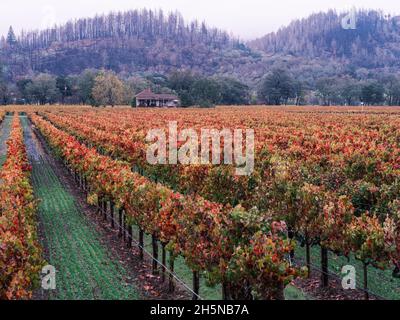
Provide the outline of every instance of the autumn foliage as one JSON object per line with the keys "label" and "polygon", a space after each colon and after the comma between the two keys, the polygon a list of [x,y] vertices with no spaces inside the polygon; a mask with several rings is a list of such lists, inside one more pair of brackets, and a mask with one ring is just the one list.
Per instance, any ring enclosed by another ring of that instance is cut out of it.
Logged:
{"label": "autumn foliage", "polygon": [[[299,270],[291,266],[286,256],[293,248],[294,243],[286,239],[285,224],[281,224],[277,232],[272,218],[259,212],[255,214],[240,207],[235,208],[206,200],[199,196],[185,196],[150,180],[132,171],[130,165],[126,162],[115,160],[108,156],[101,155],[93,148],[88,148],[71,135],[57,128],[39,116],[31,114],[31,119],[54,150],[68,165],[71,169],[83,175],[87,180],[90,187],[90,199],[111,199],[117,207],[125,209],[128,223],[135,224],[147,233],[157,237],[174,256],[180,255],[184,257],[187,263],[194,271],[205,272],[211,282],[228,284],[233,287],[245,288],[244,280],[254,291],[254,295],[272,299],[282,298],[283,287],[299,274]],[[247,268],[241,277],[237,276],[244,263]],[[257,284],[260,279],[268,279],[261,287]],[[262,270],[260,277],[250,277],[251,274],[257,273]],[[258,253],[248,261],[251,252]],[[277,284],[281,290],[273,291]],[[239,294],[236,298],[245,298]]]}
{"label": "autumn foliage", "polygon": [[[52,110],[39,109],[39,115],[31,116],[43,133],[52,142],[56,149],[69,165],[89,178],[93,197],[111,199],[129,212],[128,219],[149,234],[155,235],[174,254],[183,256],[194,271],[206,271],[211,282],[221,282],[232,292],[244,292],[239,296],[248,298],[249,288],[257,290],[250,295],[266,298],[274,296],[269,289],[256,285],[261,282],[276,288],[296,277],[300,271],[292,269],[287,256],[293,256],[294,239],[305,246],[307,253],[314,244],[344,256],[353,255],[365,264],[381,268],[395,268],[394,274],[400,274],[399,206],[400,190],[400,121],[394,109],[370,110],[366,113],[346,112],[341,108],[326,110],[308,107],[303,109],[219,108],[212,110],[144,110],[71,108],[67,111],[61,108]],[[167,128],[169,121],[177,121],[178,129],[193,128],[197,133],[203,128],[223,129],[254,128],[256,136],[255,170],[251,176],[237,177],[233,165],[150,165],[146,160],[146,133],[153,128]],[[274,232],[273,223],[283,223],[286,232]],[[265,276],[274,274],[278,269],[279,286]],[[269,265],[264,259],[272,256],[278,259]],[[64,147],[62,141],[71,141]],[[262,253],[257,259],[260,248]]]}
{"label": "autumn foliage", "polygon": [[43,261],[41,259],[41,250],[37,240],[36,202],[33,195],[33,190],[30,184],[30,168],[28,161],[23,139],[23,134],[18,115],[13,118],[11,133],[7,145],[7,159],[2,168],[0,174],[0,201],[1,205],[0,222],[0,299],[29,299],[32,294],[32,290],[38,282]]}

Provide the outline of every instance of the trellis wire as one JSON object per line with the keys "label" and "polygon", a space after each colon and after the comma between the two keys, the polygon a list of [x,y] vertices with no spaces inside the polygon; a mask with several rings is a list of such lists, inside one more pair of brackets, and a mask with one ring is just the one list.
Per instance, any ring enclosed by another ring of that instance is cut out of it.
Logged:
{"label": "trellis wire", "polygon": [[[341,277],[335,273],[330,272],[330,273],[325,272],[318,266],[312,263],[310,263],[310,267],[316,271],[321,274],[328,275],[326,276],[332,277],[338,280],[341,280]],[[373,292],[370,290],[369,289],[367,290],[361,287],[357,286],[357,290],[367,293],[375,297],[379,300],[387,300],[387,299],[374,292]],[[298,261],[301,260],[304,265],[305,261],[303,257],[297,257],[294,259]]]}
{"label": "trellis wire", "polygon": [[125,236],[131,241],[139,248],[143,250],[144,254],[145,253],[154,261],[165,270],[168,274],[172,275],[172,277],[184,286],[190,293],[194,295],[200,300],[202,300],[202,297],[196,293],[181,279],[179,277],[176,273],[172,271],[166,266],[158,259],[153,256],[148,250],[137,241],[132,236],[128,231],[127,236],[126,234],[126,229],[124,229],[122,225],[117,221],[115,219],[108,211],[107,209],[105,213],[104,210],[102,210],[100,206],[96,206],[97,209],[104,215],[110,218],[114,223],[117,228],[122,228],[123,232],[125,232]]}

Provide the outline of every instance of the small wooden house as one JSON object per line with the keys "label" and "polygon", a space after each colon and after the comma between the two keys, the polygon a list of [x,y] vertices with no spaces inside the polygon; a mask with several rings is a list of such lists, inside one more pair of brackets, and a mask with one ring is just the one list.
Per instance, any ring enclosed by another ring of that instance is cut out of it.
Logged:
{"label": "small wooden house", "polygon": [[135,96],[136,100],[136,107],[176,107],[180,106],[180,102],[179,98],[175,95],[171,94],[156,94],[151,91],[151,89],[146,89]]}

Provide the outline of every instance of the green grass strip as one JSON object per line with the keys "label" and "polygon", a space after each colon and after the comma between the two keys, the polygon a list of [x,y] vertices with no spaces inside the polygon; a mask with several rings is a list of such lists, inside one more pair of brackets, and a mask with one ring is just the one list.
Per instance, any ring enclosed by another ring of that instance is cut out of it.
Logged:
{"label": "green grass strip", "polygon": [[[392,270],[387,270],[383,271],[370,266],[368,268],[368,291],[388,300],[400,300],[400,279],[397,279],[392,276]],[[342,268],[347,265],[354,266],[356,270],[356,275],[357,287],[362,288],[363,286],[363,266],[361,262],[355,259],[352,254],[349,261],[346,257],[338,256],[331,252],[329,254],[329,271],[341,277],[344,277],[341,273]],[[311,263],[317,267],[320,267],[320,246],[315,246],[311,248]],[[296,256],[305,259],[305,248],[298,246],[296,250]]]}
{"label": "green grass strip", "polygon": [[0,167],[2,167],[5,162],[7,158],[7,145],[6,143],[9,137],[11,129],[11,125],[13,116],[5,116],[5,117],[1,125],[0,134]]}

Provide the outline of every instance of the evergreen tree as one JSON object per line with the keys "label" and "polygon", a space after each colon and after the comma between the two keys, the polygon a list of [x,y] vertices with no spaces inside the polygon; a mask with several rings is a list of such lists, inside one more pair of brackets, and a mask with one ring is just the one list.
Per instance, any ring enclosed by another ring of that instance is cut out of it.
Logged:
{"label": "evergreen tree", "polygon": [[7,44],[11,45],[11,46],[16,44],[17,43],[17,39],[16,37],[13,29],[12,26],[10,26],[7,37]]}
{"label": "evergreen tree", "polygon": [[1,36],[0,41],[0,48],[2,48],[6,47],[7,42],[6,41],[5,37],[3,36]]}

